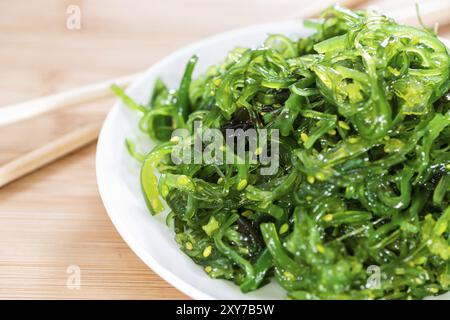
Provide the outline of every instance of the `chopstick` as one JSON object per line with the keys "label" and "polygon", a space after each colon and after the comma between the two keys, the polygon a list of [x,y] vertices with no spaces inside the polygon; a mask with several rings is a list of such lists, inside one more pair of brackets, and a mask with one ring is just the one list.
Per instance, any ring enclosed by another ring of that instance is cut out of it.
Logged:
{"label": "chopstick", "polygon": [[[71,153],[95,141],[98,137],[102,123],[96,123],[83,126],[69,133],[65,134],[53,141],[44,145],[13,160],[0,167],[0,188],[21,177],[57,160],[62,157]],[[114,83],[123,87],[127,86],[141,74],[138,73],[90,85],[73,90],[37,99],[0,108],[0,126],[12,124],[16,122],[28,119],[44,113],[71,106],[97,100],[111,95],[110,85]]]}
{"label": "chopstick", "polygon": [[110,85],[114,83],[120,86],[126,86],[134,80],[139,74],[130,75],[86,86],[72,90],[32,100],[7,106],[0,108],[0,126],[8,125],[20,121],[35,117],[44,113],[71,106],[85,103],[103,98],[111,95]]}
{"label": "chopstick", "polygon": [[70,133],[66,134],[47,144],[21,156],[10,162],[0,167],[0,188],[13,181],[35,170],[60,158],[96,140],[101,128],[101,123],[87,125]]}
{"label": "chopstick", "polygon": [[[85,126],[72,132],[62,136],[54,141],[24,155],[8,163],[0,168],[0,188],[13,181],[82,147],[96,140],[102,124],[94,124]],[[31,101],[5,107],[0,109],[0,126],[13,123],[22,120],[36,116],[43,113],[73,105],[95,100],[106,96],[110,94],[109,86],[112,82],[122,86],[126,85],[136,78],[137,74],[124,77],[107,81],[67,92],[53,95]],[[450,21],[450,17],[446,14],[449,10],[450,4],[439,4],[440,1],[432,0],[427,2],[427,6],[421,12],[422,19],[427,21],[431,18],[436,17],[438,22],[442,25],[447,25]],[[399,10],[391,15],[399,21],[411,21],[416,19],[416,14],[406,14],[404,10]],[[315,15],[323,9],[323,5],[319,8],[315,5],[313,11],[312,8],[302,12],[301,16],[306,17],[310,17]],[[361,4],[365,0],[349,0],[340,2],[342,6],[353,7]]]}

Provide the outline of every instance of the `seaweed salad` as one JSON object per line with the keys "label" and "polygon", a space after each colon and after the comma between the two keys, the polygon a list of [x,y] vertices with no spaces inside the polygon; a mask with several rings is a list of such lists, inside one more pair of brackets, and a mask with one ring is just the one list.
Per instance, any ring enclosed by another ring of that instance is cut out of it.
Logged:
{"label": "seaweed salad", "polygon": [[[140,115],[139,127],[156,145],[148,154],[141,153],[130,139],[126,141],[129,153],[142,163],[141,176],[142,190],[150,212],[155,215],[165,210],[164,201],[171,210],[166,222],[175,232],[175,240],[183,251],[211,277],[233,281],[244,292],[254,291],[275,279],[290,299],[418,299],[450,291],[450,104],[449,51],[433,31],[399,24],[387,17],[370,11],[352,11],[332,6],[322,13],[319,19],[305,22],[306,27],[314,29],[312,35],[298,39],[271,34],[259,48],[236,48],[219,64],[211,67],[198,77],[192,77],[198,57],[189,59],[178,89],[169,89],[161,79],[157,80],[148,105],[138,104],[116,85],[112,88],[125,104]],[[260,175],[261,163],[174,163],[170,156],[179,140],[172,135],[175,129],[186,129],[190,134],[189,147],[194,145],[194,121],[200,122],[203,128],[216,128],[225,135],[226,128],[279,130],[279,169],[272,175]]]}

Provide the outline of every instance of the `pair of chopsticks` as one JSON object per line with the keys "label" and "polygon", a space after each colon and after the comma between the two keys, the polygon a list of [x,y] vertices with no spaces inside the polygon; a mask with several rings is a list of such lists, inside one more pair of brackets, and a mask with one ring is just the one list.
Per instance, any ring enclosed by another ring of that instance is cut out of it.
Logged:
{"label": "pair of chopsticks", "polygon": [[[101,99],[110,96],[112,92],[110,87],[113,83],[125,87],[137,78],[138,74],[131,75],[95,84],[69,91],[40,98],[25,102],[7,106],[0,108],[0,126],[4,126],[35,117],[42,114],[71,106],[78,105]],[[60,137],[53,141],[44,145],[13,160],[0,167],[0,188],[15,180],[91,143],[97,139],[101,128],[101,123],[86,125]]]}
{"label": "pair of chopsticks", "polygon": [[[115,83],[123,88],[137,78],[138,74],[127,76],[91,85],[70,91],[0,108],[0,126],[8,125],[52,111],[101,99],[111,95],[110,84]],[[13,181],[76,150],[96,140],[100,131],[101,123],[86,125],[51,142],[19,157],[0,167],[0,188]],[[432,21],[444,26],[450,22],[448,15],[450,4],[440,0],[429,0],[424,4],[425,10],[421,10],[422,20],[426,21]],[[324,9],[323,1],[318,5],[314,4],[295,14],[296,18],[314,18]],[[409,23],[416,20],[416,12],[400,10],[396,12],[392,12],[390,16],[399,21]],[[339,4],[348,8],[354,8],[359,6],[367,0],[342,0]],[[332,5],[335,1],[330,1],[325,6]]]}

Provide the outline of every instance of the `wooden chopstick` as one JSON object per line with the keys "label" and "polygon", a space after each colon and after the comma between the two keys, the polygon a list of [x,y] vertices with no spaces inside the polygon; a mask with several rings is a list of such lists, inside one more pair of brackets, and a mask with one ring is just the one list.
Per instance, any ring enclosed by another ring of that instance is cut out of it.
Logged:
{"label": "wooden chopstick", "polygon": [[70,133],[66,134],[47,144],[21,156],[10,162],[0,167],[0,188],[13,181],[35,170],[60,158],[96,140],[101,128],[101,123],[97,124],[92,124],[84,126]]}
{"label": "wooden chopstick", "polygon": [[41,114],[59,109],[100,99],[112,95],[110,85],[114,83],[121,86],[125,86],[132,82],[140,74],[133,74],[123,77],[109,80],[68,91],[32,100],[3,107],[0,108],[0,126],[6,125],[34,117]]}
{"label": "wooden chopstick", "polygon": [[[82,147],[96,140],[100,130],[101,124],[96,124],[83,127],[63,136],[52,142],[22,156],[8,163],[0,168],[0,188],[13,181]],[[79,103],[90,101],[103,97],[109,94],[109,85],[113,82],[123,86],[127,84],[137,76],[135,75],[125,77],[86,87],[69,92],[54,95],[44,98],[7,107],[0,109],[0,125],[7,124],[35,116],[39,114]],[[439,5],[437,0],[429,1],[426,9],[421,12],[422,18],[426,21],[431,17],[437,17],[440,24],[445,25],[449,23],[450,19],[446,14],[449,10],[450,3],[445,6]],[[408,22],[416,19],[415,10],[413,15],[410,13],[405,15],[402,10],[397,12],[393,12],[392,16],[401,22],[405,21]],[[353,0],[349,1],[340,1],[343,6],[351,7],[360,4],[365,0]],[[310,14],[312,14],[313,10],[309,10]],[[322,6],[318,11],[323,10]]]}
{"label": "wooden chopstick", "polygon": [[[21,156],[11,161],[0,167],[0,188],[17,179],[85,146],[98,138],[102,123],[91,124],[86,125],[60,137],[55,140]],[[41,114],[59,109],[100,99],[108,96],[112,94],[110,87],[112,83],[125,87],[141,74],[133,74],[126,76],[83,87],[73,90],[29,101],[0,108],[0,125],[6,125],[31,118]]]}

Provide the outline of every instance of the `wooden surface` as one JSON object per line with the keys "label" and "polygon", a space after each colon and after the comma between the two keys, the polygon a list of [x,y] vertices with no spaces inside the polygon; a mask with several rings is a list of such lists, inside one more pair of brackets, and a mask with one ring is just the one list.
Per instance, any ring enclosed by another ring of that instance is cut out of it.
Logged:
{"label": "wooden surface", "polygon": [[[304,0],[201,0],[129,1],[107,0],[85,1],[39,0],[35,1],[1,0],[0,8],[0,105],[18,102],[86,84],[143,70],[167,54],[193,41],[232,28],[282,19],[312,3]],[[127,246],[115,230],[104,209],[97,191],[94,166],[95,144],[87,147],[11,184],[0,190],[0,298],[58,298],[103,299],[114,298],[137,299],[172,299],[187,298],[144,265]],[[112,104],[113,98],[44,116],[0,129],[0,163],[4,163],[53,139],[83,124],[101,121]],[[81,30],[66,29],[66,9],[71,3],[81,7]],[[81,271],[81,289],[70,289],[66,286],[69,266],[78,266]],[[375,0],[367,4],[387,10],[404,6],[413,6],[414,0],[397,1]],[[450,29],[441,29],[441,35],[450,37]]]}

